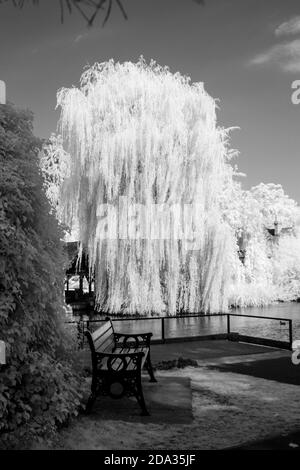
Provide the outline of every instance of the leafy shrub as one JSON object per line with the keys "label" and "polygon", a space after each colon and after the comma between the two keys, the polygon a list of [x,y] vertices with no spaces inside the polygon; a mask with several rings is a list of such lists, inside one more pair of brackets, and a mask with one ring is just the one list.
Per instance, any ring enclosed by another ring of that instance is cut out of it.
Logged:
{"label": "leafy shrub", "polygon": [[39,169],[39,151],[42,142],[33,136],[32,125],[32,114],[27,111],[17,111],[12,105],[0,105],[0,339],[6,341],[7,351],[7,365],[0,368],[0,447],[7,448],[18,446],[23,435],[27,437],[41,436],[55,431],[56,427],[71,415],[76,414],[80,401],[81,383],[67,357],[68,338],[62,323],[64,312],[63,290],[64,262],[61,240],[63,236],[63,231],[52,213],[51,208],[43,187],[43,179]]}
{"label": "leafy shrub", "polygon": [[156,364],[154,368],[157,370],[167,370],[175,368],[179,368],[192,367],[198,367],[198,364],[196,360],[188,358],[184,358],[180,356],[178,359],[170,360],[166,361],[162,361]]}

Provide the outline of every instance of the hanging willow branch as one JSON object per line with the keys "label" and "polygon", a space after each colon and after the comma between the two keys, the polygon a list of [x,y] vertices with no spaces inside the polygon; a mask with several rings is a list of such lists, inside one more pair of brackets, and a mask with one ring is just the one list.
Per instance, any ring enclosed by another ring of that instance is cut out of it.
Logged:
{"label": "hanging willow branch", "polygon": [[[191,85],[189,79],[177,73],[173,74],[153,61],[148,66],[142,57],[137,64],[126,62],[122,64],[112,61],[94,65],[83,73],[79,88],[60,89],[57,103],[61,107],[60,132],[64,154],[57,167],[47,162],[47,174],[55,174],[50,183],[54,180],[53,195],[58,200],[58,212],[64,224],[70,227],[78,226],[77,238],[89,259],[89,265],[95,277],[96,306],[99,311],[132,314],[174,314],[180,312],[222,312],[228,308],[227,294],[231,271],[229,255],[237,258],[234,236],[227,225],[222,222],[218,201],[227,175],[227,130],[216,127],[216,103],[205,91],[201,83]],[[61,155],[62,151],[54,142],[47,155]],[[62,183],[56,190],[55,183]]]}
{"label": "hanging willow branch", "polygon": [[[88,26],[92,26],[97,16],[100,11],[105,11],[105,16],[103,22],[103,26],[105,25],[109,18],[111,14],[113,3],[117,5],[123,15],[124,19],[128,19],[126,12],[122,4],[121,0],[59,0],[61,22],[63,23],[65,16],[65,12],[68,11],[70,15],[74,9],[84,18],[88,25]],[[22,9],[26,5],[31,3],[35,6],[39,5],[39,0],[0,0],[0,5],[11,1],[16,8]]]}
{"label": "hanging willow branch", "polygon": [[[126,11],[123,6],[121,0],[59,0],[61,22],[64,23],[65,13],[66,9],[70,15],[74,9],[84,18],[88,25],[88,26],[92,26],[100,10],[105,12],[105,16],[103,22],[103,26],[105,25],[109,18],[111,14],[113,3],[116,3],[126,21],[128,18]],[[11,1],[16,8],[22,9],[24,5],[31,3],[36,6],[39,4],[39,0],[0,0],[0,5]],[[193,0],[198,4],[204,5],[206,0]]]}

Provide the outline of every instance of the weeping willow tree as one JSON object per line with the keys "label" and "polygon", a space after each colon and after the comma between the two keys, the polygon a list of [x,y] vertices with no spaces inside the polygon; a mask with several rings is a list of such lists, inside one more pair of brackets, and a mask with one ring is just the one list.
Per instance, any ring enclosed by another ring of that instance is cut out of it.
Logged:
{"label": "weeping willow tree", "polygon": [[70,226],[78,221],[80,246],[89,256],[90,269],[94,272],[97,308],[106,312],[135,314],[193,312],[218,312],[228,309],[228,282],[230,278],[230,257],[235,251],[235,242],[228,225],[222,221],[219,200],[227,170],[227,160],[230,156],[227,139],[227,131],[216,126],[216,103],[205,91],[202,83],[191,84],[188,78],[152,63],[148,65],[141,59],[137,64],[108,62],[94,65],[83,73],[79,88],[61,89],[58,94],[58,104],[61,108],[60,129],[65,153],[69,158],[64,160],[65,174],[60,190],[60,214],[63,222]]}

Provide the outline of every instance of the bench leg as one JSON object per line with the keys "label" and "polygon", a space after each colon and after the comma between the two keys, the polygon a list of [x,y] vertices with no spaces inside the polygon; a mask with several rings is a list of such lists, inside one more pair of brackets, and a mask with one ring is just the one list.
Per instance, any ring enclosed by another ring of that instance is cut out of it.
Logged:
{"label": "bench leg", "polygon": [[150,413],[148,412],[144,398],[142,387],[141,378],[141,374],[139,374],[138,378],[137,376],[136,386],[137,390],[135,395],[138,402],[142,410],[141,416],[150,416]]}
{"label": "bench leg", "polygon": [[92,379],[91,389],[91,393],[88,399],[88,401],[86,407],[86,413],[89,413],[91,410],[96,399],[97,395],[97,381],[94,375]]}
{"label": "bench leg", "polygon": [[91,412],[93,405],[96,399],[96,394],[95,392],[91,392],[90,396],[89,396],[85,411],[86,411],[87,414]]}
{"label": "bench leg", "polygon": [[146,361],[145,362],[145,366],[149,374],[150,378],[150,382],[157,382],[156,378],[155,378],[152,366],[150,354],[150,352],[149,350]]}

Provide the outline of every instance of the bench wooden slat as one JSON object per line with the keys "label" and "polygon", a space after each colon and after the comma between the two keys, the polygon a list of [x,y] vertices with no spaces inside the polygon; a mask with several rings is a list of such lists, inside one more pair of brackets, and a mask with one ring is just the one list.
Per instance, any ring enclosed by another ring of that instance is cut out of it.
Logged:
{"label": "bench wooden slat", "polygon": [[104,325],[99,328],[94,332],[92,334],[92,338],[94,342],[101,338],[104,334],[110,330],[111,330],[111,334],[113,334],[113,328],[110,322],[106,322]]}
{"label": "bench wooden slat", "polygon": [[95,343],[94,342],[95,350],[98,352],[109,352],[109,348],[110,344],[112,346],[111,349],[115,348],[114,347],[114,339],[113,335],[109,335],[104,338],[104,341],[99,341]]}
{"label": "bench wooden slat", "polygon": [[103,348],[102,352],[107,353],[112,353],[114,349],[114,343],[113,338],[111,341],[107,343],[105,347]]}
{"label": "bench wooden slat", "polygon": [[115,348],[113,352],[117,354],[124,354],[122,353],[126,354],[129,353],[134,352],[131,348],[127,348],[123,349],[124,348]]}
{"label": "bench wooden slat", "polygon": [[[147,348],[134,348],[136,349],[130,348],[127,349],[119,348],[115,350],[114,349],[114,353],[118,353],[123,354],[137,352],[144,352],[144,355],[142,359],[142,369],[147,357],[147,353],[148,355],[149,349]],[[131,361],[128,364],[127,368],[130,368],[130,363]],[[131,368],[135,368],[135,366],[134,364]]]}
{"label": "bench wooden slat", "polygon": [[95,339],[93,339],[94,344],[101,343],[108,337],[110,336],[114,336],[113,330],[112,329],[108,329],[108,330],[104,332],[99,336]]}
{"label": "bench wooden slat", "polygon": [[114,349],[114,353],[129,353],[140,352],[144,352],[145,355],[147,355],[149,348],[145,346],[138,348],[128,348],[116,347],[118,348]]}

